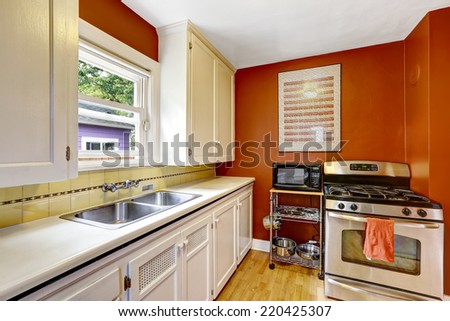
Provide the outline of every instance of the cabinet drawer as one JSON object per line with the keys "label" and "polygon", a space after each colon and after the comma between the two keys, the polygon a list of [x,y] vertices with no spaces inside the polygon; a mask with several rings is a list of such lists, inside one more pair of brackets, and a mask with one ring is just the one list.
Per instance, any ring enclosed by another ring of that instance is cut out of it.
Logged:
{"label": "cabinet drawer", "polygon": [[123,275],[121,269],[118,267],[108,267],[97,272],[80,280],[77,280],[75,284],[70,285],[63,289],[44,298],[42,300],[73,301],[113,301],[122,300],[122,289]]}

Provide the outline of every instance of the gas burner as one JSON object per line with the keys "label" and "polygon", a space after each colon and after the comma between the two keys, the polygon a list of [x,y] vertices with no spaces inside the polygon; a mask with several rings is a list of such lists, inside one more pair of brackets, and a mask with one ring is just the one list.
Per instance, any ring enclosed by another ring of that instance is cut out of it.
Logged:
{"label": "gas burner", "polygon": [[407,200],[415,202],[426,202],[428,203],[432,201],[428,198],[424,196],[415,194],[404,194],[404,196]]}
{"label": "gas burner", "polygon": [[406,202],[426,204],[432,202],[427,197],[417,194],[411,190],[386,186],[371,185],[351,184],[331,184],[325,186],[325,194],[328,196],[332,196],[338,199],[346,200],[347,199],[353,199],[362,202]]}
{"label": "gas burner", "polygon": [[330,186],[329,189],[328,194],[335,195],[350,195],[350,192],[345,189],[344,187],[336,186]]}
{"label": "gas burner", "polygon": [[407,197],[400,195],[389,195],[385,198],[387,199],[395,201],[407,201],[408,199]]}
{"label": "gas burner", "polygon": [[370,197],[370,193],[366,191],[357,189],[350,188],[349,191],[351,196],[356,197],[361,197],[368,198]]}

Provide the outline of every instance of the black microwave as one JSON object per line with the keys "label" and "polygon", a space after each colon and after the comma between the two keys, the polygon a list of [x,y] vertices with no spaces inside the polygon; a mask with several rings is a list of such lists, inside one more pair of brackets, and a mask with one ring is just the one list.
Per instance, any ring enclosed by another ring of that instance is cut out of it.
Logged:
{"label": "black microwave", "polygon": [[274,163],[272,167],[273,177],[273,187],[277,189],[300,191],[307,191],[320,192],[322,189],[322,164],[320,163],[307,164],[281,163]]}

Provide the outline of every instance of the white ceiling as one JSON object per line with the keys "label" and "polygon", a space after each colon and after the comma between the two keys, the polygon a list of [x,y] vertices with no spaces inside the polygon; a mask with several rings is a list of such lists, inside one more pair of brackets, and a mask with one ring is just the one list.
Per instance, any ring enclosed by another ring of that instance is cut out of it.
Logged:
{"label": "white ceiling", "polygon": [[128,6],[156,28],[187,19],[192,21],[224,56],[238,69],[253,66],[299,58],[401,40],[407,36],[428,11],[450,6],[450,0],[221,0],[121,0]]}

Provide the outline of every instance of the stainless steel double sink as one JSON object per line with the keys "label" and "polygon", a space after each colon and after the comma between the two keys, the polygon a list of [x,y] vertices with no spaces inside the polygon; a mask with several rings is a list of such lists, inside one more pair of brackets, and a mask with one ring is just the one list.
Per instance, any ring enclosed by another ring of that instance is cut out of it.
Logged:
{"label": "stainless steel double sink", "polygon": [[87,224],[110,229],[116,229],[140,220],[163,212],[169,209],[187,202],[201,196],[202,195],[165,191],[158,191],[153,193],[137,197],[130,200],[102,206],[84,211],[60,216],[64,219]]}

